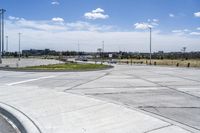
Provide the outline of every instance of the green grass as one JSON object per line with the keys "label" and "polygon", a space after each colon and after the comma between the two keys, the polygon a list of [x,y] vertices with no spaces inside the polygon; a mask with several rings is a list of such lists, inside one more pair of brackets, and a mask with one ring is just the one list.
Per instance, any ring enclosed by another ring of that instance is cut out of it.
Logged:
{"label": "green grass", "polygon": [[33,66],[21,68],[19,69],[30,70],[63,70],[70,71],[74,71],[78,70],[76,71],[92,70],[97,70],[102,69],[109,68],[109,66],[101,64],[86,64],[70,63],[67,63],[63,64],[55,64],[49,65]]}

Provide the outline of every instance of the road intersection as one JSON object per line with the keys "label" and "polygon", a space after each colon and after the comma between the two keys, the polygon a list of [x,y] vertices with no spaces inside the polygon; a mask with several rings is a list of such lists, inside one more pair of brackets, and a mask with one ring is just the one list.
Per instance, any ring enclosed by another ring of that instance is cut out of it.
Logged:
{"label": "road intersection", "polygon": [[[144,132],[157,133],[174,132],[179,133],[200,132],[200,101],[200,69],[191,69],[183,68],[144,66],[115,65],[114,69],[100,71],[80,72],[16,72],[0,71],[0,103],[14,108],[14,112],[20,112],[31,120],[33,125],[37,126],[38,132],[57,133],[68,132],[77,133],[81,132],[94,133],[100,133],[104,132],[113,133],[124,133],[129,132],[140,133]],[[31,125],[24,124],[28,127]],[[20,119],[22,117],[16,116]]]}

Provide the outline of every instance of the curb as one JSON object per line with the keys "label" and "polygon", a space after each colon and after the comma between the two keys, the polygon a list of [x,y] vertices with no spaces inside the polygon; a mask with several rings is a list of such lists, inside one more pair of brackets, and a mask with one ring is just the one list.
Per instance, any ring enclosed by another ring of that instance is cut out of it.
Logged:
{"label": "curb", "polygon": [[81,70],[41,70],[37,69],[39,70],[30,69],[26,69],[14,68],[4,67],[0,67],[0,70],[6,71],[10,71],[25,72],[84,72],[97,71],[108,70],[114,68],[114,66],[109,66],[106,68],[99,69],[95,69]]}
{"label": "curb", "polygon": [[0,102],[0,113],[11,121],[16,127],[20,132],[21,133],[42,133],[41,131],[33,121],[22,112],[19,110],[7,104]]}
{"label": "curb", "polygon": [[[22,133],[27,133],[26,129],[24,127],[16,117],[12,114],[3,108],[0,107],[0,114],[7,119],[4,120],[7,120],[8,123],[10,123],[10,125],[11,125],[13,129],[20,131]],[[12,122],[9,122],[10,120]]]}

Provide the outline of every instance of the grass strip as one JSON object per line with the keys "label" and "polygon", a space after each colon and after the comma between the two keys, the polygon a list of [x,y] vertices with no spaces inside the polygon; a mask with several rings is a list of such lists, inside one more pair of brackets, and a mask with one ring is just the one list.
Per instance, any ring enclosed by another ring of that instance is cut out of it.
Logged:
{"label": "grass strip", "polygon": [[78,71],[82,70],[84,71],[85,70],[92,70],[105,69],[110,67],[111,66],[100,64],[87,64],[71,63],[67,63],[63,64],[54,64],[48,65],[32,66],[20,68],[18,69],[29,70],[64,70],[73,71],[80,70]]}

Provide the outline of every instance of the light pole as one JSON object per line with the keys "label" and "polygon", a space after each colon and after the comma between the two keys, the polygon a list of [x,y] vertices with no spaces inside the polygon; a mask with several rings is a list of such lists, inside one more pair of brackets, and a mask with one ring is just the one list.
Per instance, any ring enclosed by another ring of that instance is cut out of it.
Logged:
{"label": "light pole", "polygon": [[152,43],[152,28],[150,26],[148,27],[150,31],[150,66],[152,62],[151,60],[152,56],[151,58],[152,54],[152,45],[151,47]]}
{"label": "light pole", "polygon": [[2,14],[2,9],[0,9],[0,64],[2,64],[2,48],[1,50],[2,44],[2,16],[1,18]]}
{"label": "light pole", "polygon": [[185,57],[185,54],[187,47],[183,47],[181,51],[183,52],[183,61]]}
{"label": "light pole", "polygon": [[4,13],[7,11],[5,9],[1,9],[2,14],[1,18],[2,16],[2,58],[4,54]]}
{"label": "light pole", "polygon": [[0,9],[0,65],[2,62],[3,49],[4,45],[4,14],[6,10],[4,9]]}
{"label": "light pole", "polygon": [[21,33],[18,33],[19,37],[19,54],[18,52],[19,56],[18,59],[20,62],[20,49],[21,45],[20,47],[21,43],[20,45],[21,41]]}

